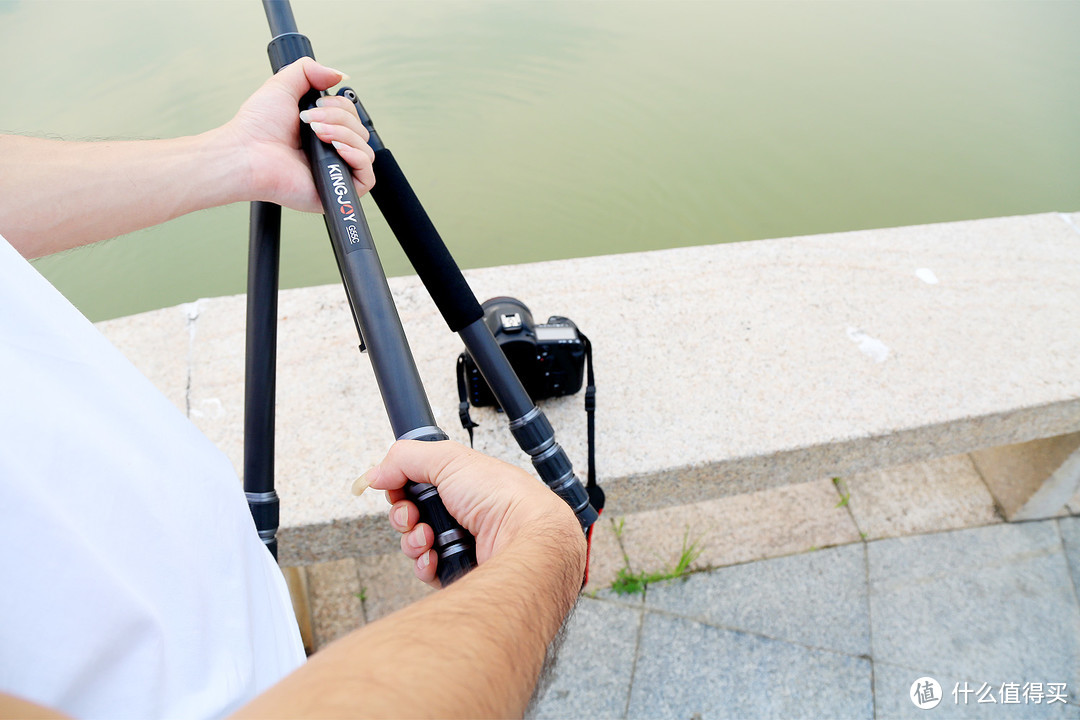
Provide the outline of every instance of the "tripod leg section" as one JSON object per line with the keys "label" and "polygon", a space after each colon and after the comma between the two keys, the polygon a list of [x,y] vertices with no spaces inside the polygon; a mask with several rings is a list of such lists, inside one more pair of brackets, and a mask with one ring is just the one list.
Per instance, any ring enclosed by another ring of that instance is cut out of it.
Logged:
{"label": "tripod leg section", "polygon": [[244,439],[244,490],[259,536],[276,559],[277,555],[276,532],[279,526],[279,500],[274,488],[277,304],[279,269],[281,207],[271,203],[255,202],[251,206],[250,227],[247,306]]}
{"label": "tripod leg section", "polygon": [[482,308],[391,152],[382,142],[368,114],[351,88],[339,92],[353,102],[363,123],[370,133],[369,143],[375,151],[375,173],[379,179],[371,193],[378,206],[451,330],[459,334],[499,403],[511,420],[511,429],[520,446],[531,456],[534,466],[545,483],[571,506],[585,531],[598,519],[598,512],[589,504],[588,493],[575,475],[565,452],[555,440],[551,424],[534,404],[485,323]]}
{"label": "tripod leg section", "polygon": [[[324,213],[327,229],[362,343],[366,347],[395,436],[422,439],[446,439],[437,427],[404,335],[370,231],[362,211],[350,168],[331,145],[321,142],[307,125],[301,125],[300,139]],[[314,57],[310,41],[298,33],[288,0],[264,0],[264,7],[273,37],[267,48],[274,73],[303,57]],[[461,566],[463,572],[475,564],[475,553],[471,554],[472,563],[466,567],[457,560],[468,554],[455,549],[462,544],[473,545],[473,538],[457,525],[459,537],[436,546],[440,559],[437,571],[444,586],[461,574],[450,575]],[[420,504],[421,519],[434,525],[437,521],[428,516],[438,510],[453,522],[433,487]],[[300,100],[299,110],[313,108],[321,93],[312,89]],[[412,433],[426,434],[429,428],[442,437],[418,437]],[[454,559],[445,559],[443,553],[451,551]]]}

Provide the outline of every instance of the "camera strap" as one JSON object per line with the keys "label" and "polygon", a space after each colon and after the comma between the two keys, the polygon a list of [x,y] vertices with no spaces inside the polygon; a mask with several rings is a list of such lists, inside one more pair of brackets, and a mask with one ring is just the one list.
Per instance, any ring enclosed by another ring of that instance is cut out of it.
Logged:
{"label": "camera strap", "polygon": [[587,371],[585,398],[585,408],[587,415],[587,431],[588,465],[586,489],[589,495],[590,503],[598,512],[602,511],[604,504],[604,494],[597,483],[596,476],[595,447],[595,422],[596,392],[591,342],[586,335],[577,330],[584,344]]}
{"label": "camera strap", "polygon": [[[586,488],[590,503],[597,513],[602,515],[605,502],[605,496],[596,479],[595,447],[595,398],[596,392],[591,341],[579,329],[578,333],[583,342],[585,351],[587,374],[586,379],[585,408],[587,416],[587,432],[588,464]],[[586,536],[587,544],[586,564],[584,576],[583,587],[588,583],[592,536],[596,523],[588,528]]]}
{"label": "camera strap", "polygon": [[459,396],[459,415],[463,428],[467,430],[470,438],[470,447],[472,448],[474,439],[473,428],[480,426],[474,422],[470,416],[465,374],[465,369],[466,353],[462,352],[458,357],[456,367],[457,381]]}

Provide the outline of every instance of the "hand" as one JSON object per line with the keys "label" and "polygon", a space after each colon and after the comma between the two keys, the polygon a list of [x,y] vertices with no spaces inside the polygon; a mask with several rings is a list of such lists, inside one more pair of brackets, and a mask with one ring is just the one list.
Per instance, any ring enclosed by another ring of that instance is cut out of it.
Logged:
{"label": "hand", "polygon": [[[301,120],[298,107],[299,99],[311,89],[325,90],[345,79],[342,73],[321,65],[310,58],[303,58],[283,68],[272,77],[245,102],[232,120],[221,128],[227,140],[242,148],[247,159],[248,183],[247,199],[272,202],[297,210],[322,213],[322,209],[300,141],[299,128]],[[343,160],[351,166],[358,193],[362,195],[373,187],[375,180],[372,168],[374,153],[367,144],[369,133],[360,122],[353,103],[341,96],[325,96],[318,101],[318,107],[306,112],[303,118],[322,141],[334,144]]]}
{"label": "hand", "polygon": [[402,533],[401,550],[414,561],[417,578],[434,587],[439,586],[436,576],[437,555],[433,549],[434,533],[430,526],[419,522],[419,512],[415,504],[406,498],[403,487],[407,480],[435,485],[447,509],[475,538],[477,559],[480,565],[519,539],[534,539],[539,534],[548,542],[556,545],[578,562],[584,573],[585,541],[578,522],[571,509],[540,481],[522,470],[449,441],[432,442],[400,441],[393,445],[384,460],[365,474],[363,481],[374,488],[386,490],[391,504],[390,521],[393,528]]}

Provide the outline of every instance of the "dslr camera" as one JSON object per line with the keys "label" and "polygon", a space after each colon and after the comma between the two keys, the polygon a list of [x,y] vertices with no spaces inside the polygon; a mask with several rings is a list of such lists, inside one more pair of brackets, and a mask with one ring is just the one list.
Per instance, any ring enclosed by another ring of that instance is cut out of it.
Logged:
{"label": "dslr camera", "polygon": [[[579,391],[582,385],[586,351],[585,342],[574,322],[562,316],[550,316],[547,323],[536,324],[529,309],[519,300],[509,297],[496,297],[483,302],[484,320],[533,402],[541,399],[573,394]],[[468,399],[473,406],[498,406],[494,395],[468,353],[462,353],[458,364],[462,370]]]}

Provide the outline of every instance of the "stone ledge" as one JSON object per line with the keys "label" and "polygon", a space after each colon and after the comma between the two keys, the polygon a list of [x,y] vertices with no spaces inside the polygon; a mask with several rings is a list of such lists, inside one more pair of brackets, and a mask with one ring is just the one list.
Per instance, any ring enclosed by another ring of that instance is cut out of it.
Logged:
{"label": "stone ledge", "polygon": [[[1074,319],[1080,303],[1080,215],[1047,214],[647,252],[466,271],[478,298],[512,294],[526,303],[539,321],[554,313],[572,318],[594,341],[598,390],[598,468],[613,514],[640,511],[1080,431],[1080,329]],[[279,306],[278,486],[282,499],[282,561],[289,565],[388,552],[395,541],[386,526],[371,521],[386,505],[376,494],[355,499],[347,490],[353,479],[380,458],[392,439],[370,368],[356,349],[355,330],[340,287],[327,286],[283,291]],[[217,444],[239,468],[242,457],[244,298],[227,296],[99,324],[101,328]],[[389,281],[438,421],[455,440],[467,438],[458,425],[454,362],[462,344],[447,329],[415,276]],[[585,465],[585,418],[580,395],[541,404],[580,474]],[[499,415],[478,410],[477,449],[528,468]],[[160,360],[178,345],[188,348],[186,364]]]}

